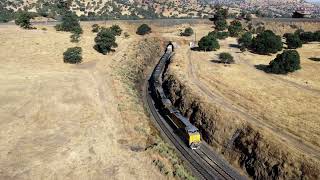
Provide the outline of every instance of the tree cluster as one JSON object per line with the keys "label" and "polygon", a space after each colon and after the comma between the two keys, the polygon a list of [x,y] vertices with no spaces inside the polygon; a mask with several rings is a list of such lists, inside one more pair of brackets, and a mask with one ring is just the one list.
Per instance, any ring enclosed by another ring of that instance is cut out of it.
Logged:
{"label": "tree cluster", "polygon": [[290,72],[293,72],[300,69],[300,57],[299,53],[295,50],[287,50],[282,53],[283,54],[278,54],[276,58],[270,62],[268,66],[266,67],[265,71],[269,73],[282,74],[286,74]]}
{"label": "tree cluster", "polygon": [[227,29],[228,25],[226,20],[228,16],[228,9],[220,8],[222,7],[217,7],[216,10],[214,17],[212,20],[213,20],[215,27],[216,30],[219,31],[225,31],[223,30]]}
{"label": "tree cluster", "polygon": [[62,17],[61,22],[62,23],[55,26],[55,27],[57,31],[62,31],[71,32],[75,34],[82,34],[83,32],[83,31],[80,25],[79,18],[76,14],[70,11],[67,11]]}
{"label": "tree cluster", "polygon": [[271,30],[267,30],[257,35],[257,37],[253,38],[251,47],[253,51],[259,54],[264,54],[277,53],[277,52],[282,50],[283,46],[282,40],[280,36],[275,35]]}
{"label": "tree cluster", "polygon": [[302,47],[302,45],[303,43],[298,34],[288,33],[287,32],[284,36],[286,39],[286,43],[288,47],[288,49],[296,49]]}
{"label": "tree cluster", "polygon": [[238,44],[240,45],[240,49],[242,52],[246,50],[251,48],[253,39],[253,37],[252,33],[248,32],[244,33],[238,40]]}
{"label": "tree cluster", "polygon": [[315,32],[305,32],[301,29],[298,29],[294,34],[298,36],[299,36],[299,37],[303,42],[304,43],[313,42],[311,41],[316,41],[320,42],[320,30]]}
{"label": "tree cluster", "polygon": [[208,35],[209,36],[211,36],[217,39],[223,40],[224,39],[228,38],[230,34],[228,33],[230,32],[220,31],[211,31],[213,32],[209,32]]}
{"label": "tree cluster", "polygon": [[31,22],[31,18],[32,20],[35,16],[35,15],[29,12],[25,11],[21,11],[16,14],[15,24],[20,26],[21,27],[25,29],[32,29]]}
{"label": "tree cluster", "polygon": [[228,28],[228,32],[229,31],[231,37],[238,37],[241,32],[243,29],[241,22],[237,20],[234,20],[234,22],[233,20]]}
{"label": "tree cluster", "polygon": [[141,24],[143,25],[139,26],[136,32],[138,35],[145,35],[151,33],[151,28],[146,24]]}
{"label": "tree cluster", "polygon": [[82,62],[82,48],[80,47],[74,47],[72,48],[68,48],[63,54],[64,59],[64,63],[77,64]]}
{"label": "tree cluster", "polygon": [[229,53],[224,52],[219,54],[219,58],[220,62],[226,64],[230,64],[234,63],[234,59],[232,55]]}
{"label": "tree cluster", "polygon": [[192,36],[194,33],[193,29],[190,27],[186,28],[183,32],[180,33],[181,36]]}
{"label": "tree cluster", "polygon": [[207,36],[202,37],[198,43],[199,49],[199,50],[206,51],[214,51],[221,48],[220,47],[218,40],[212,36],[207,35]]}
{"label": "tree cluster", "polygon": [[95,43],[94,49],[101,53],[105,55],[110,52],[114,50],[112,49],[118,47],[118,46],[116,42],[116,36],[114,31],[110,28],[102,28],[98,33],[95,39]]}

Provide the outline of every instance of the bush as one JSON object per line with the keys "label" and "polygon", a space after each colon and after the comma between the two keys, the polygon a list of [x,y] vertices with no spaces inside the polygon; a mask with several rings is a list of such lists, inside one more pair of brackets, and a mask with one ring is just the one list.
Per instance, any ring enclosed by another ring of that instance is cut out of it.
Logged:
{"label": "bush", "polygon": [[114,32],[115,36],[120,36],[122,32],[122,30],[119,25],[114,25],[109,28]]}
{"label": "bush", "polygon": [[320,42],[320,31],[316,31],[314,34],[314,41],[316,41]]}
{"label": "bush", "polygon": [[114,32],[110,29],[104,28],[98,33],[95,39],[96,46],[95,44],[94,49],[101,53],[105,55],[111,51],[112,51],[112,48],[116,48],[118,46],[116,42],[116,38]]}
{"label": "bush", "polygon": [[216,38],[215,38],[211,36],[205,36],[201,38],[198,44],[199,48],[199,50],[207,51],[211,51],[215,50],[220,49],[220,47],[219,43]]}
{"label": "bush", "polygon": [[277,55],[277,56],[274,60],[269,63],[269,66],[267,66],[266,71],[270,73],[281,74],[286,74],[289,72],[293,72],[301,68],[300,65],[300,58],[299,53],[295,50],[286,50],[281,54]]}
{"label": "bush", "polygon": [[314,33],[312,32],[301,32],[299,37],[300,37],[301,40],[305,43],[314,41],[315,37],[314,39]]}
{"label": "bush", "polygon": [[214,22],[215,25],[215,29],[218,31],[225,31],[223,30],[227,29],[228,25],[226,20],[224,19],[220,19],[222,20],[218,20]]}
{"label": "bush", "polygon": [[229,37],[229,32],[219,31],[213,31],[209,33],[208,36],[210,36],[214,38],[221,39],[219,40],[225,39]]}
{"label": "bush", "polygon": [[235,20],[234,22],[233,20],[228,28],[228,32],[229,31],[231,37],[238,37],[240,32],[241,32],[243,28],[242,29],[242,25],[240,21]]}
{"label": "bush", "polygon": [[31,13],[24,11],[23,12],[19,12],[16,17],[15,22],[15,24],[20,26],[21,27],[25,29],[31,29],[32,27],[31,28],[31,24],[30,20],[34,17],[33,16]]}
{"label": "bush", "polygon": [[227,53],[223,52],[225,53],[220,53],[219,55],[219,59],[221,63],[227,64],[231,64],[234,63],[234,59],[232,55],[229,53]]}
{"label": "bush", "polygon": [[244,33],[238,40],[238,42],[240,46],[241,51],[245,51],[247,49],[251,47],[252,43],[253,37],[252,33],[248,32]]}
{"label": "bush", "polygon": [[128,32],[125,32],[124,34],[125,38],[129,38],[130,36]]}
{"label": "bush", "polygon": [[76,47],[72,48],[68,48],[67,51],[63,53],[64,59],[64,63],[77,64],[82,62],[82,48],[80,47]]}
{"label": "bush", "polygon": [[139,35],[143,35],[151,33],[151,28],[146,24],[141,24],[143,25],[139,26],[136,33]]}
{"label": "bush", "polygon": [[286,36],[286,42],[289,49],[294,49],[302,47],[302,42],[299,37],[298,35],[289,33],[289,34],[284,35]]}
{"label": "bush", "polygon": [[253,47],[252,47],[255,52],[260,54],[264,54],[275,53],[282,50],[283,46],[282,40],[280,36],[275,35],[272,31],[268,30],[267,30],[263,32],[259,34],[258,34],[256,38],[253,38],[253,42],[252,43]]}
{"label": "bush", "polygon": [[62,20],[61,24],[56,25],[55,27],[57,31],[64,31],[71,32],[79,34],[82,34],[83,32],[82,28],[81,27],[79,22],[79,18],[75,13],[68,11],[62,17],[61,22]]}
{"label": "bush", "polygon": [[93,24],[92,27],[92,32],[94,33],[98,33],[100,29],[100,26],[97,24]]}
{"label": "bush", "polygon": [[194,32],[192,28],[190,27],[189,27],[185,29],[183,33],[182,31],[180,35],[183,36],[190,36],[194,34]]}
{"label": "bush", "polygon": [[71,38],[71,42],[74,43],[78,43],[80,40],[80,34],[74,33],[69,37]]}

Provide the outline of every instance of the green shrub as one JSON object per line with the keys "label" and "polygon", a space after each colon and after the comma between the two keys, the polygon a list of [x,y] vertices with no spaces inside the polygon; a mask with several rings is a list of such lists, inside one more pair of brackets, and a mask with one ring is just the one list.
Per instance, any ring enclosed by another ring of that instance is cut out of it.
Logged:
{"label": "green shrub", "polygon": [[252,33],[248,32],[244,33],[238,40],[238,42],[240,46],[241,51],[245,51],[247,49],[251,47],[252,43],[253,37]]}
{"label": "green shrub", "polygon": [[289,33],[289,34],[284,35],[286,36],[286,42],[289,49],[294,49],[302,47],[302,42],[299,37],[298,35]]}
{"label": "green shrub", "polygon": [[97,24],[93,24],[92,27],[92,32],[95,33],[99,32],[100,28],[101,27]]}
{"label": "green shrub", "polygon": [[219,40],[225,39],[229,37],[229,32],[221,31],[211,31],[213,32],[209,32],[208,35],[209,36],[213,37],[214,38],[221,39]]}
{"label": "green shrub", "polygon": [[234,22],[233,20],[228,28],[228,32],[229,31],[231,37],[238,37],[240,32],[241,32],[243,28],[242,29],[242,25],[240,21],[236,20]]}
{"label": "green shrub", "polygon": [[317,30],[314,34],[314,41],[316,41],[320,42],[320,29],[318,32]]}
{"label": "green shrub", "polygon": [[128,32],[125,32],[124,34],[125,38],[129,38],[130,36]]}
{"label": "green shrub", "polygon": [[230,64],[234,63],[234,58],[233,57],[230,53],[226,53],[224,52],[219,54],[219,58],[220,62],[226,64]]}
{"label": "green shrub", "polygon": [[76,47],[72,48],[68,48],[67,51],[63,53],[64,59],[64,63],[77,64],[82,62],[82,48],[80,47]]}
{"label": "green shrub", "polygon": [[79,22],[79,18],[75,13],[68,11],[62,17],[61,22],[62,20],[61,24],[56,25],[55,27],[57,31],[64,31],[71,32],[79,34],[82,34],[83,32],[82,28],[81,27]]}
{"label": "green shrub", "polygon": [[119,25],[114,25],[109,28],[113,31],[116,36],[120,36],[122,32],[122,30]]}
{"label": "green shrub", "polygon": [[275,53],[282,50],[283,46],[282,40],[280,36],[275,35],[272,31],[268,30],[265,31],[257,35],[257,37],[253,39],[252,47],[255,52],[260,54],[264,54]]}
{"label": "green shrub", "polygon": [[198,44],[199,48],[199,50],[207,51],[211,51],[215,50],[220,49],[220,47],[219,43],[216,38],[215,38],[211,36],[205,36],[201,38]]}
{"label": "green shrub", "polygon": [[299,36],[301,40],[305,43],[314,41],[315,40],[314,35],[314,33],[312,32],[304,32],[300,33],[300,36]]}
{"label": "green shrub", "polygon": [[31,29],[32,27],[31,28],[31,23],[30,21],[33,17],[34,16],[30,13],[26,11],[22,11],[24,12],[19,12],[16,17],[15,22],[15,24],[20,26],[21,27],[25,29]]}
{"label": "green shrub", "polygon": [[71,42],[74,43],[78,43],[80,40],[80,34],[74,33],[69,37],[71,38]]}
{"label": "green shrub", "polygon": [[268,64],[270,65],[266,67],[266,72],[278,74],[286,74],[289,72],[293,72],[301,68],[300,65],[300,57],[299,53],[295,50],[287,50],[282,53],[283,54],[278,54],[276,58]]}
{"label": "green shrub", "polygon": [[190,36],[194,34],[194,32],[192,28],[190,27],[189,27],[185,29],[183,33],[182,31],[180,35],[183,36]]}
{"label": "green shrub", "polygon": [[228,25],[226,20],[224,19],[220,20],[218,20],[214,22],[215,26],[215,29],[218,31],[225,31],[223,30],[227,29]]}
{"label": "green shrub", "polygon": [[136,32],[138,35],[143,35],[151,33],[151,28],[146,24],[141,24],[143,25],[139,26]]}
{"label": "green shrub", "polygon": [[116,48],[118,46],[116,42],[116,38],[114,33],[111,29],[107,28],[104,28],[98,33],[95,39],[95,43],[94,49],[101,53],[105,55],[111,51],[112,51],[112,48]]}

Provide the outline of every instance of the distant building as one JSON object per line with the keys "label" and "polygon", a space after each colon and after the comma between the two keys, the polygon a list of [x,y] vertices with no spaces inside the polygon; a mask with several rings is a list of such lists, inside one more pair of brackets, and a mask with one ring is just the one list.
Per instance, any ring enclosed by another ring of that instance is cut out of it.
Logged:
{"label": "distant building", "polygon": [[311,12],[304,9],[298,9],[300,10],[296,10],[293,14],[292,17],[295,18],[311,18],[312,13]]}

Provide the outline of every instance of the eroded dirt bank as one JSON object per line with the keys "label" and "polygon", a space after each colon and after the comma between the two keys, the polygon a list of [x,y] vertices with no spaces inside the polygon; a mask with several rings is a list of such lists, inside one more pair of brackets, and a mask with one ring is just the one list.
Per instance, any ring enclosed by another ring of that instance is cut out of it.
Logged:
{"label": "eroded dirt bank", "polygon": [[164,88],[175,106],[179,108],[184,115],[190,117],[190,121],[198,127],[202,134],[203,139],[212,146],[217,151],[223,154],[226,159],[235,166],[241,169],[254,179],[319,179],[319,162],[316,160],[301,154],[286,146],[285,142],[281,142],[275,138],[266,130],[256,128],[244,120],[236,116],[233,112],[224,110],[213,102],[209,101],[203,96],[199,92],[194,86],[186,81],[181,74],[177,73],[172,67],[179,66],[173,62],[169,67],[165,76]]}

